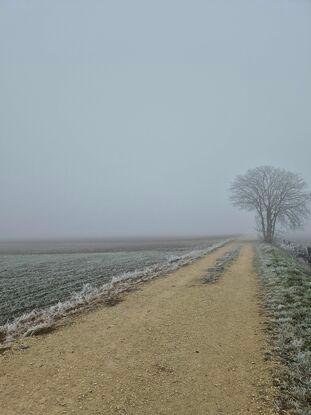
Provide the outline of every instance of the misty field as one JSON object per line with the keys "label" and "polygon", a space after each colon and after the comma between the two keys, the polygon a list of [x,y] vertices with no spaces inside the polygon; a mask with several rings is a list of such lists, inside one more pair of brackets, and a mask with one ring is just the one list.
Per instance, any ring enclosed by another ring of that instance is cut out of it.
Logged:
{"label": "misty field", "polygon": [[18,337],[30,335],[36,330],[42,330],[53,325],[55,321],[70,313],[75,313],[83,309],[105,301],[116,291],[120,292],[128,289],[131,281],[145,281],[177,269],[192,262],[226,243],[226,239],[202,240],[175,241],[175,250],[172,243],[165,241],[156,243],[157,248],[151,251],[143,249],[131,251],[129,246],[127,251],[85,254],[49,254],[1,255],[0,278],[1,285],[0,304],[0,326],[3,339],[12,340]]}

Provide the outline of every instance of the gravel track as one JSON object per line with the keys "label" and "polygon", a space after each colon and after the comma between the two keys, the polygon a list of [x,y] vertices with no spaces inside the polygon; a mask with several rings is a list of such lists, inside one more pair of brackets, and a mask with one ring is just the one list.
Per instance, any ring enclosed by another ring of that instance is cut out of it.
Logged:
{"label": "gravel track", "polygon": [[70,414],[113,414],[144,415],[148,414],[211,415],[274,414],[274,390],[271,384],[270,372],[272,363],[265,361],[264,354],[268,347],[264,335],[258,295],[259,289],[257,277],[253,270],[253,250],[251,244],[243,241],[240,256],[215,284],[202,285],[201,280],[208,268],[213,266],[218,258],[236,247],[237,243],[231,243],[194,263],[175,272],[142,285],[140,290],[128,294],[124,301],[113,307],[100,309],[79,317],[71,324],[43,337],[25,339],[16,343],[13,349],[0,355],[0,413],[4,415],[41,414],[49,415]]}

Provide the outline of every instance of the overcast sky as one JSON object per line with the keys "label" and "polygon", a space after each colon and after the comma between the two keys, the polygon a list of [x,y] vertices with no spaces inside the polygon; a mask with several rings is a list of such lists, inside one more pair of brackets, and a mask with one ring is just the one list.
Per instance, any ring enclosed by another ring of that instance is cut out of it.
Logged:
{"label": "overcast sky", "polygon": [[[0,0],[0,239],[177,235],[251,232],[254,228],[252,215],[240,212],[230,206],[228,189],[234,177],[252,167],[269,164],[299,173],[311,184],[311,2],[302,0],[213,0],[102,1],[83,0],[24,1]],[[311,232],[310,221],[306,228]]]}

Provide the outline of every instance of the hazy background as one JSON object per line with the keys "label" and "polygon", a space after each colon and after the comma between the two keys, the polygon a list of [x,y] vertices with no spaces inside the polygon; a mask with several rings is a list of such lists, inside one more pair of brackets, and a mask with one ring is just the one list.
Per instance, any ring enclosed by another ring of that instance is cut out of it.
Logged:
{"label": "hazy background", "polygon": [[[0,0],[0,239],[39,238],[184,235],[247,232],[253,231],[253,216],[234,210],[228,200],[228,188],[234,176],[258,165],[269,164],[301,173],[311,186],[311,2],[288,0],[183,1],[179,0],[57,1],[26,1]],[[310,221],[306,229],[311,234]]]}

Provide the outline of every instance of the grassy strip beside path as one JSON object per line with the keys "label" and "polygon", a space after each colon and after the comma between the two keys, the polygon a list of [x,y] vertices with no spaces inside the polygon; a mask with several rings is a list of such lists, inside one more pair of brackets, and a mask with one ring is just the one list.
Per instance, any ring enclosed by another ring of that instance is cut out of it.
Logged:
{"label": "grassy strip beside path", "polygon": [[260,272],[264,286],[265,302],[270,318],[268,326],[270,330],[274,352],[281,363],[276,381],[280,391],[280,399],[279,404],[280,410],[287,411],[296,415],[311,415],[311,269],[290,256],[280,249],[263,244],[258,247],[258,253]]}

